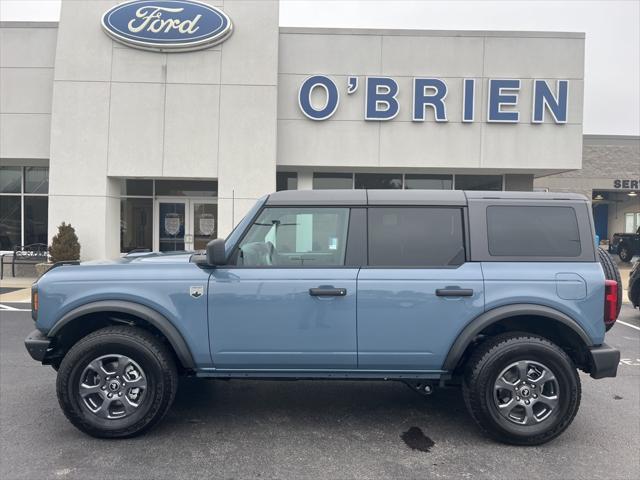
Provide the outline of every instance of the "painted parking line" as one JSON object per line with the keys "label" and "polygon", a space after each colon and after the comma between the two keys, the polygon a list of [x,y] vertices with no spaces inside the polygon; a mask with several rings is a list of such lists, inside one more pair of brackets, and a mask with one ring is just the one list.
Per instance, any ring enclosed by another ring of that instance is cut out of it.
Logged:
{"label": "painted parking line", "polygon": [[636,330],[640,331],[640,327],[637,326],[620,320],[616,320],[618,321],[615,323],[620,323],[624,325],[632,328]]}
{"label": "painted parking line", "polygon": [[30,312],[31,310],[30,308],[26,309],[23,309],[12,307],[8,305],[0,304],[0,311],[23,312]]}

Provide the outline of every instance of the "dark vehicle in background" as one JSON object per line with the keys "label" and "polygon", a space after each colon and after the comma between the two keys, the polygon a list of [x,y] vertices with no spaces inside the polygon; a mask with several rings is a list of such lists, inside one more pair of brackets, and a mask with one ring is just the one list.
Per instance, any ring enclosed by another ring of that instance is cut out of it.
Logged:
{"label": "dark vehicle in background", "polygon": [[635,233],[614,233],[610,246],[610,253],[615,254],[617,253],[621,261],[626,262],[630,262],[634,255],[640,254],[640,226]]}
{"label": "dark vehicle in background", "polygon": [[629,276],[628,291],[628,297],[634,308],[640,308],[640,261],[636,261],[633,266]]}

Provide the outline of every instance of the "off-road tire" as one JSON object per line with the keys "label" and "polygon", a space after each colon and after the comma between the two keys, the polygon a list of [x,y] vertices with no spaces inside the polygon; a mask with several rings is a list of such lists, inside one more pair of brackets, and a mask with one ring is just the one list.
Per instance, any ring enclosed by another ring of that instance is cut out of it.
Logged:
{"label": "off-road tire", "polygon": [[[581,397],[581,384],[576,368],[571,359],[561,348],[544,338],[526,333],[507,333],[489,339],[479,345],[468,360],[463,381],[463,395],[468,411],[484,433],[500,442],[516,445],[539,445],[547,442],[558,436],[570,425],[578,411]],[[558,401],[558,408],[539,424],[527,426],[513,424],[500,415],[493,399],[494,391],[494,383],[502,370],[512,363],[520,360],[533,360],[548,366],[558,381],[559,388]]]}
{"label": "off-road tire", "polygon": [[[599,247],[598,250],[598,257],[599,261],[602,266],[606,279],[616,281],[618,286],[617,293],[617,315],[619,314],[622,304],[623,287],[620,272],[611,255],[605,250]],[[611,324],[610,328],[614,324]]]}
{"label": "off-road tire", "polygon": [[[61,363],[57,374],[57,397],[64,414],[75,427],[92,436],[102,438],[123,438],[135,436],[144,432],[161,420],[171,406],[177,390],[178,380],[176,365],[171,353],[161,340],[145,330],[128,326],[111,326],[96,331],[79,340],[67,353]],[[80,376],[88,363],[100,355],[125,354],[140,365],[144,371],[148,382],[147,397],[141,402],[140,411],[128,417],[117,419],[102,419],[93,414],[80,400],[79,389]]]}

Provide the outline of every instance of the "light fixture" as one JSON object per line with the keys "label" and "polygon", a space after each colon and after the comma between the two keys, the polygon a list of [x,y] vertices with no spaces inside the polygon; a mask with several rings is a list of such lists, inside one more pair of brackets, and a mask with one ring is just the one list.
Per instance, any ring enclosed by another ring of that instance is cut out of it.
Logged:
{"label": "light fixture", "polygon": [[634,191],[632,191],[627,194],[627,195],[631,197],[636,197],[638,194]]}
{"label": "light fixture", "polygon": [[593,196],[593,200],[600,201],[600,200],[604,200],[604,198],[599,192],[594,198]]}

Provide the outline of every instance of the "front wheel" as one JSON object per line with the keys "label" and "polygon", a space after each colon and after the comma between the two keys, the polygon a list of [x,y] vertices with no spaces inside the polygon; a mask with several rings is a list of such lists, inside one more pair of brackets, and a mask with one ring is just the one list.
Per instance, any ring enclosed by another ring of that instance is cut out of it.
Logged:
{"label": "front wheel", "polygon": [[631,262],[631,261],[633,257],[633,253],[627,246],[623,245],[619,247],[618,254],[621,261],[626,263]]}
{"label": "front wheel", "polygon": [[538,445],[549,441],[562,433],[571,423],[579,408],[581,393],[580,380],[572,361],[563,350],[549,341],[537,336],[522,333],[502,335],[488,340],[479,346],[469,359],[463,384],[463,393],[468,410],[476,422],[488,435],[501,442],[519,445]]}
{"label": "front wheel", "polygon": [[82,431],[92,436],[104,438],[119,438],[135,436],[147,430],[161,419],[172,404],[177,388],[177,374],[175,362],[167,348],[159,339],[148,332],[134,327],[114,326],[104,328],[86,336],[73,346],[61,362],[57,378],[57,394],[60,405],[70,422]]}

